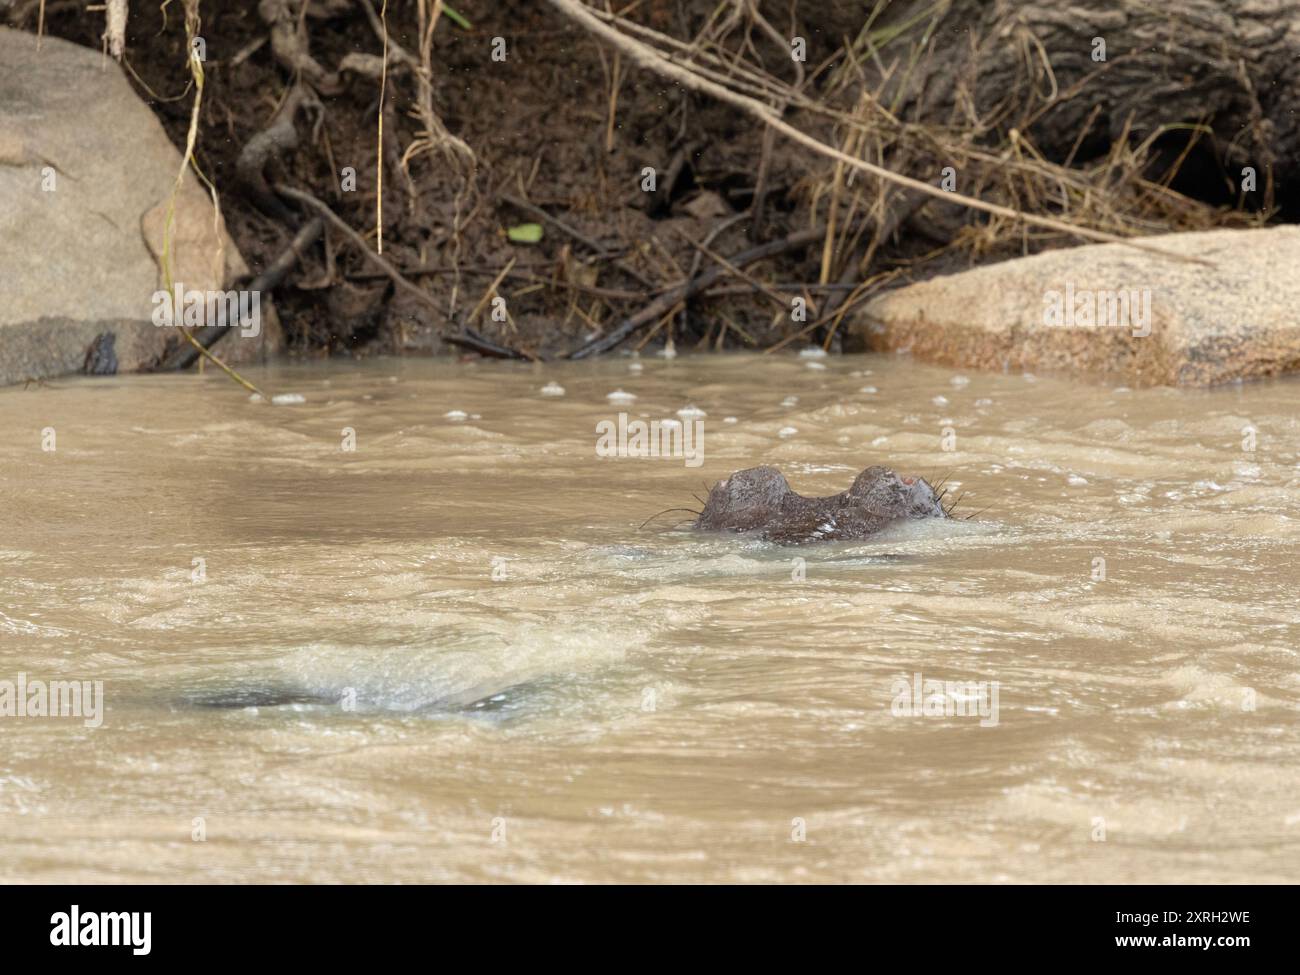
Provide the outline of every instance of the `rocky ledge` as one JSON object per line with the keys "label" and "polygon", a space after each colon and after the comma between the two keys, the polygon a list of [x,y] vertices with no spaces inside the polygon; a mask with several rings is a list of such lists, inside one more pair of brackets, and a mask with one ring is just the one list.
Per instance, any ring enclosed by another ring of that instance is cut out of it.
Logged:
{"label": "rocky ledge", "polygon": [[1284,226],[1257,230],[1227,230],[1143,238],[1144,243],[1200,260],[1194,263],[1119,244],[1090,245],[1039,254],[934,279],[889,292],[869,303],[850,327],[846,348],[909,352],[919,359],[962,368],[1032,370],[1111,376],[1135,385],[1209,385],[1300,370],[1300,227]]}

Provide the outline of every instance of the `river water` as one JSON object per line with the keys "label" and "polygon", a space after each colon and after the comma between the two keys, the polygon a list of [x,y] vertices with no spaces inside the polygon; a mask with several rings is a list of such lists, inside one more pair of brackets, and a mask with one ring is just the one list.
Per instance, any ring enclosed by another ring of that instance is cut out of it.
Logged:
{"label": "river water", "polygon": [[[826,358],[730,356],[552,365],[394,361],[277,366],[248,374],[269,393],[301,395],[300,404],[256,403],[221,375],[81,379],[0,391],[0,681],[103,681],[102,722],[83,716],[0,716],[0,881],[513,881],[1260,882],[1300,880],[1300,598],[1300,381],[1284,380],[1210,390],[1134,390],[1030,376],[965,374],[881,355]],[[840,492],[869,463],[948,480],[955,518],[908,524],[872,541],[790,549],[681,530],[682,508],[729,471],[774,463],[803,494]],[[596,456],[597,422],[670,418],[689,405],[704,411],[703,460]]]}

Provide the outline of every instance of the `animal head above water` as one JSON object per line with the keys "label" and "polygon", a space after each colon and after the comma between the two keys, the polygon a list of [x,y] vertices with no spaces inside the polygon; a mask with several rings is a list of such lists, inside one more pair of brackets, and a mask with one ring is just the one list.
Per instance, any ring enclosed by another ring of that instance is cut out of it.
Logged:
{"label": "animal head above water", "polygon": [[784,544],[801,544],[817,541],[866,539],[896,520],[948,517],[935,490],[924,478],[899,475],[884,466],[872,466],[860,473],[847,491],[828,497],[805,497],[792,491],[784,476],[774,467],[758,467],[740,471],[714,485],[693,528],[709,531],[755,532],[762,538]]}
{"label": "animal head above water", "polygon": [[895,519],[904,518],[914,519],[932,517],[948,517],[935,490],[924,478],[898,475],[893,470],[880,466],[871,466],[859,474],[847,493],[850,498],[875,513]]}

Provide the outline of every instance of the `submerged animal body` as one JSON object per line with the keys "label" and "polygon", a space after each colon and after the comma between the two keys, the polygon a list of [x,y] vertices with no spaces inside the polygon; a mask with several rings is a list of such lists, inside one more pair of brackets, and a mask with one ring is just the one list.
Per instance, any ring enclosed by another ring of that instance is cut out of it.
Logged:
{"label": "submerged animal body", "polygon": [[542,679],[506,685],[496,689],[415,703],[403,701],[398,704],[384,700],[382,694],[359,694],[352,688],[331,689],[263,679],[251,678],[244,682],[210,687],[183,694],[175,703],[175,707],[220,710],[268,709],[302,707],[365,713],[383,712],[430,715],[479,712],[496,713],[517,711],[527,703],[529,698],[546,689],[547,680]]}
{"label": "submerged animal body", "polygon": [[948,517],[934,488],[923,478],[899,475],[884,466],[872,466],[860,473],[848,490],[828,497],[805,497],[794,492],[780,471],[772,467],[757,467],[740,471],[714,485],[693,527],[698,530],[751,533],[760,538],[782,544],[795,545],[826,541],[866,539],[899,520]]}

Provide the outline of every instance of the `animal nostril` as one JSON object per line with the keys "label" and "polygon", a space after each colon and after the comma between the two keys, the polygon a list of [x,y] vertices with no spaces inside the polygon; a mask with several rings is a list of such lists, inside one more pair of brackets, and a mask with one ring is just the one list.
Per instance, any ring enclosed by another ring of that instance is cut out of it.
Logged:
{"label": "animal nostril", "polygon": [[915,478],[911,477],[903,477],[901,480],[905,485],[909,486],[913,486],[915,483]]}

